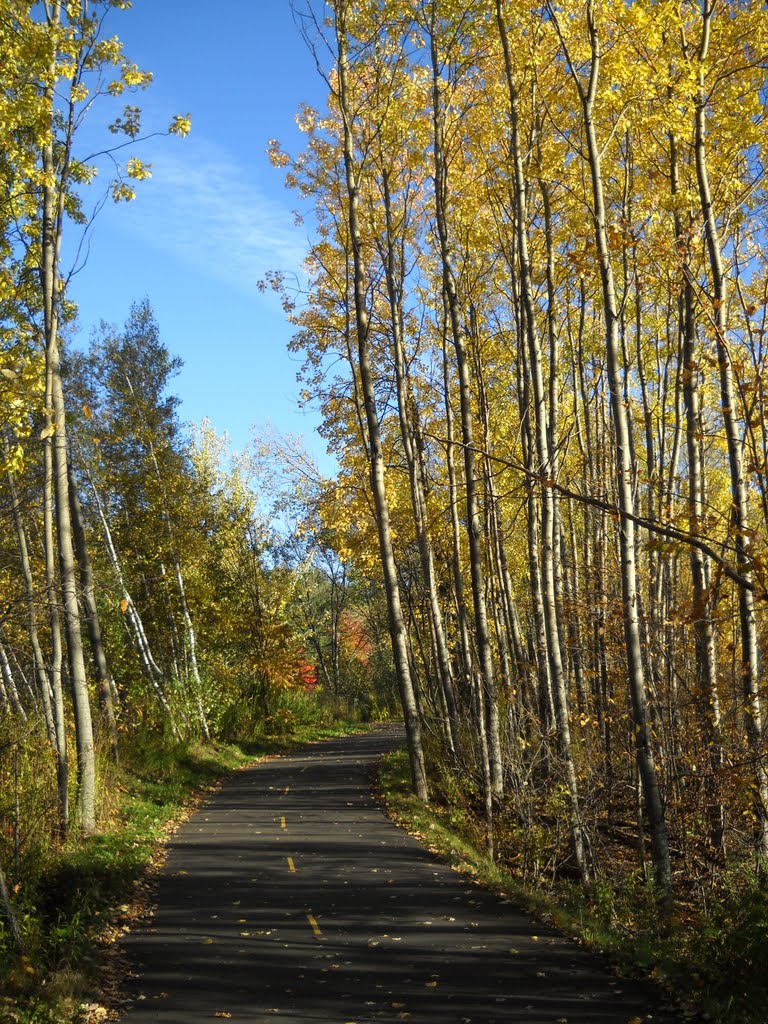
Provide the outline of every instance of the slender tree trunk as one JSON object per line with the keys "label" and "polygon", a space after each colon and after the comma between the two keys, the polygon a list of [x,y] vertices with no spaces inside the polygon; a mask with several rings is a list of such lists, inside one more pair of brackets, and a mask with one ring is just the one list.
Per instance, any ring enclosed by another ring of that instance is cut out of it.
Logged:
{"label": "slender tree trunk", "polygon": [[[721,850],[724,839],[724,807],[717,799],[718,781],[723,761],[719,696],[717,686],[717,666],[716,637],[713,618],[715,597],[709,592],[710,566],[706,555],[696,547],[690,547],[690,560],[693,594],[696,672],[697,686],[703,696],[702,718],[710,768],[705,786],[708,797],[709,842],[713,850]],[[674,218],[675,237],[680,255],[683,283],[678,312],[682,369],[682,378],[688,472],[688,504],[690,529],[695,537],[703,532],[705,512],[703,471],[704,463],[701,441],[703,430],[702,424],[695,316],[695,299],[690,262],[690,247],[681,216],[677,211]],[[670,138],[670,166],[672,195],[677,195],[679,190],[678,150],[676,138],[673,134]]]}
{"label": "slender tree trunk", "polygon": [[349,64],[346,19],[348,0],[334,0],[338,77],[338,101],[343,122],[344,138],[343,143],[350,239],[352,250],[354,305],[360,379],[369,446],[369,461],[388,611],[392,646],[407,734],[412,783],[415,794],[425,803],[428,799],[427,775],[421,736],[421,730],[409,660],[407,632],[401,604],[390,524],[381,433],[375,396],[369,339],[370,323],[366,303],[366,278],[362,247],[359,186],[354,156],[353,130],[348,81]]}
{"label": "slender tree trunk", "polygon": [[[450,260],[450,247],[445,206],[448,186],[446,157],[443,136],[443,119],[433,4],[430,37],[432,65],[433,141],[435,172],[435,218],[440,247],[444,295],[446,300],[451,337],[455,352],[458,375],[466,492],[467,528],[474,613],[475,636],[481,673],[490,769],[490,786],[494,799],[503,797],[503,773],[493,661],[486,603],[482,525],[478,507],[476,459],[470,373],[466,334],[461,324],[459,301],[454,271]],[[492,847],[492,825],[488,823],[488,847]]]}
{"label": "slender tree trunk", "polygon": [[13,667],[15,671],[20,677],[23,689],[29,698],[33,707],[37,703],[39,692],[34,688],[29,679],[17,656],[16,652],[12,650],[11,655],[13,662]]}
{"label": "slender tree trunk", "polygon": [[85,618],[99,690],[102,711],[109,735],[112,760],[115,764],[119,763],[118,739],[113,696],[114,686],[106,655],[96,601],[93,575],[87,545],[82,513],[73,466],[70,458],[68,468],[70,507],[74,543],[80,576],[82,598],[85,610]]}
{"label": "slender tree trunk", "polygon": [[107,553],[122,596],[121,608],[127,619],[130,628],[129,633],[139,654],[142,667],[154,691],[160,707],[166,718],[172,735],[177,739],[181,738],[172,710],[168,702],[163,681],[163,674],[154,657],[141,618],[126,584],[121,565],[114,543],[104,507],[92,478],[88,472],[88,478],[94,498],[94,502],[102,527]]}
{"label": "slender tree trunk", "polygon": [[42,701],[48,739],[53,751],[58,752],[56,724],[54,718],[53,695],[50,678],[46,666],[39,635],[34,581],[26,530],[22,516],[21,505],[12,472],[8,472],[7,477],[11,499],[12,511],[19,549],[20,564],[22,573],[29,626],[28,627],[36,682]]}
{"label": "slender tree trunk", "polygon": [[553,483],[556,471],[551,449],[555,437],[549,435],[553,425],[547,417],[542,348],[536,322],[529,255],[527,191],[520,145],[518,118],[518,100],[504,15],[501,0],[496,0],[496,17],[504,53],[510,113],[509,135],[510,155],[514,169],[517,248],[524,329],[527,345],[534,411],[533,424],[535,438],[542,521],[541,579],[547,654],[556,714],[558,742],[569,800],[569,825],[576,865],[583,885],[589,885],[588,847],[580,812],[577,774],[573,757],[569,721],[569,703],[559,630],[563,597],[559,591],[560,575],[557,568],[559,540]]}
{"label": "slender tree trunk", "polygon": [[192,671],[194,703],[204,740],[209,743],[211,737],[206,715],[202,700],[202,686],[197,657],[197,644],[195,631],[187,600],[181,567],[178,557],[174,551],[174,567],[179,593],[188,651]]}
{"label": "slender tree trunk", "polygon": [[[83,654],[67,473],[67,443],[65,405],[60,368],[60,343],[58,333],[59,302],[63,285],[60,275],[60,251],[63,225],[64,201],[73,127],[71,121],[65,128],[64,151],[58,168],[54,158],[53,132],[54,112],[54,84],[57,74],[54,62],[51,66],[50,83],[46,85],[45,95],[51,121],[51,136],[43,144],[42,161],[44,176],[43,190],[42,257],[41,272],[43,292],[47,385],[46,399],[47,433],[52,434],[53,476],[58,551],[70,684],[72,689],[78,762],[78,795],[77,802],[79,822],[85,833],[95,831],[96,765],[89,693]],[[61,3],[53,2],[49,14],[50,23],[57,28],[61,17]]]}
{"label": "slender tree trunk", "polygon": [[[50,672],[57,766],[57,782],[59,813],[59,825],[62,835],[66,835],[69,827],[69,769],[66,720],[62,679],[63,659],[59,598],[57,582],[55,551],[52,436],[47,436],[44,442],[44,483],[43,506],[44,528],[43,540],[45,557],[46,589],[51,640]],[[47,373],[47,394],[50,386]],[[48,393],[45,401],[48,408]]]}
{"label": "slender tree trunk", "polygon": [[593,202],[592,212],[597,253],[599,260],[605,323],[605,342],[612,415],[616,441],[616,461],[618,502],[621,516],[620,531],[621,570],[625,645],[637,759],[649,821],[655,882],[662,891],[671,891],[672,871],[664,807],[659,787],[648,719],[648,706],[642,652],[637,566],[638,553],[634,522],[633,466],[628,409],[624,400],[619,331],[619,312],[610,257],[600,152],[595,127],[594,110],[599,78],[601,55],[594,0],[587,0],[586,13],[590,43],[591,61],[588,86],[584,87],[575,69],[573,73],[581,96]]}
{"label": "slender tree trunk", "polygon": [[[698,54],[699,72],[699,90],[696,107],[695,134],[695,161],[701,211],[703,219],[712,286],[712,314],[719,371],[721,408],[727,441],[731,491],[732,515],[738,570],[748,581],[752,579],[751,547],[747,487],[744,475],[743,444],[738,420],[731,358],[727,338],[727,281],[723,264],[722,247],[712,198],[707,165],[706,128],[707,89],[705,68],[709,53],[712,22],[716,5],[714,0],[702,0],[702,31]],[[768,770],[765,759],[758,654],[758,643],[753,591],[743,585],[739,590],[739,616],[741,640],[741,677],[745,703],[745,727],[754,777],[754,810],[756,821],[756,847],[763,864],[768,858]]]}
{"label": "slender tree trunk", "polygon": [[469,633],[468,618],[462,568],[461,538],[462,534],[459,511],[459,493],[454,452],[455,444],[454,414],[451,399],[451,384],[447,345],[447,335],[444,329],[442,350],[443,362],[443,388],[446,423],[446,468],[449,492],[449,504],[451,521],[452,563],[457,617],[460,637],[462,676],[467,687],[471,688],[473,675],[473,657]]}
{"label": "slender tree trunk", "polygon": [[542,767],[545,777],[550,772],[549,737],[556,725],[556,718],[548,650],[547,633],[541,573],[539,507],[537,498],[534,432],[530,404],[530,376],[527,369],[528,361],[524,348],[520,347],[520,368],[525,382],[522,390],[522,406],[521,411],[524,463],[526,470],[527,536],[528,560],[533,622],[533,637],[538,685],[538,706],[542,745]]}
{"label": "slender tree trunk", "polygon": [[78,816],[81,827],[87,833],[95,830],[96,768],[91,709],[83,651],[68,487],[65,412],[58,361],[58,343],[55,322],[48,341],[48,356],[52,369],[53,411],[54,432],[53,443],[54,488],[60,572],[70,684],[72,689],[78,762]]}
{"label": "slender tree trunk", "polygon": [[[163,516],[169,542],[184,626],[184,634],[192,677],[192,698],[203,738],[208,743],[211,738],[209,727],[202,699],[202,685],[197,654],[197,641],[195,629],[187,598],[180,558],[176,546],[168,500],[154,442],[151,436],[146,441],[154,473],[161,492],[163,503]],[[172,638],[177,637],[175,620],[169,606],[169,620]],[[124,378],[131,395],[135,394],[132,381],[126,373]],[[177,667],[176,674],[179,678],[178,659],[174,657]],[[165,567],[161,566],[162,572],[165,577]]]}
{"label": "slender tree trunk", "polygon": [[16,716],[23,722],[27,721],[27,714],[20,699],[18,691],[4,645],[0,641],[0,672],[4,685],[6,696]]}
{"label": "slender tree trunk", "polygon": [[396,259],[391,197],[388,172],[385,167],[382,171],[382,184],[386,224],[386,237],[383,255],[390,312],[390,328],[395,367],[400,433],[408,471],[412,509],[422,574],[427,593],[431,628],[434,640],[441,689],[447,712],[449,752],[453,758],[456,752],[457,716],[452,669],[438,593],[432,545],[428,530],[428,521],[422,463],[416,450],[416,429],[413,420],[419,417],[407,378],[403,334],[403,313],[400,299],[403,289],[403,262]]}

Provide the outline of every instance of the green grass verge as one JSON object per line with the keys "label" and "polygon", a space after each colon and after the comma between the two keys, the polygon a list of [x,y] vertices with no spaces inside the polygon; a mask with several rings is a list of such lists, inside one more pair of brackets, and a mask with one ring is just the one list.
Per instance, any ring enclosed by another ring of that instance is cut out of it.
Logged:
{"label": "green grass verge", "polygon": [[61,850],[43,856],[15,889],[14,899],[26,949],[21,958],[11,946],[9,934],[0,926],[0,1023],[5,1024],[66,1024],[107,1019],[102,1004],[119,990],[120,965],[109,959],[110,943],[124,927],[148,911],[152,868],[162,861],[162,843],[203,797],[225,777],[257,759],[293,750],[307,743],[365,730],[370,727],[342,720],[331,725],[314,723],[295,727],[289,734],[259,737],[247,743],[172,743],[157,736],[126,739],[122,751],[122,767],[102,766],[103,807],[99,833],[89,836],[72,836]]}
{"label": "green grass verge", "polygon": [[377,768],[376,789],[391,818],[458,870],[508,898],[535,917],[608,956],[619,974],[648,976],[679,1004],[683,1018],[722,1024],[765,1024],[768,1014],[768,891],[751,870],[735,871],[705,903],[682,899],[675,904],[671,922],[662,923],[653,887],[635,876],[620,883],[598,877],[587,894],[574,883],[560,882],[533,889],[484,853],[482,826],[443,791],[437,806],[425,807],[411,792],[408,756],[402,749],[384,757]]}

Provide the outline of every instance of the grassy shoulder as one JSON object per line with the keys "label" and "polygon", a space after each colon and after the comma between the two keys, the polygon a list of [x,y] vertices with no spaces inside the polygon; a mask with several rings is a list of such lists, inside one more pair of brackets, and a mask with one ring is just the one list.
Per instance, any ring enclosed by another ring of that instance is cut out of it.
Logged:
{"label": "grassy shoulder", "polygon": [[15,885],[13,897],[26,951],[20,956],[0,927],[0,1023],[9,1024],[94,1024],[114,1016],[124,967],[115,938],[151,911],[153,873],[164,860],[164,840],[227,775],[257,761],[327,738],[367,729],[358,722],[342,720],[326,724],[294,725],[290,731],[238,743],[171,742],[159,736],[134,736],[123,741],[121,767],[106,764],[99,832],[89,836],[73,834],[59,850],[42,852],[28,868],[22,884]]}
{"label": "grassy shoulder", "polygon": [[[506,859],[492,862],[484,852],[483,827],[446,786],[438,790],[434,804],[427,808],[410,791],[408,756],[401,749],[381,759],[374,787],[391,818],[461,872],[514,901],[518,906],[584,944],[606,954],[619,973],[650,976],[679,1006],[684,1019],[712,1021],[716,1024],[765,1024],[768,1001],[768,893],[751,871],[735,874],[706,900],[692,900],[683,889],[674,906],[671,923],[663,924],[652,886],[635,876],[620,882],[604,877],[597,878],[588,893],[575,883],[551,878],[535,887],[524,884]],[[514,850],[504,849],[514,864]]]}

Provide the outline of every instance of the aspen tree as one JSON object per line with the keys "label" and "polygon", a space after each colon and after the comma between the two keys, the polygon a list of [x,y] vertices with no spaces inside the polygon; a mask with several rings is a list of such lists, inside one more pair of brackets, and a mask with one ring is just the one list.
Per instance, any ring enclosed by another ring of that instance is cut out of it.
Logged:
{"label": "aspen tree", "polygon": [[[690,211],[685,224],[680,210],[676,205],[673,220],[675,240],[683,280],[678,305],[678,315],[688,477],[688,506],[691,532],[697,537],[703,533],[705,514],[703,432],[699,360],[697,344],[691,246],[692,218]],[[705,554],[698,547],[690,547],[690,561],[694,609],[695,651],[697,681],[708,706],[704,711],[705,734],[710,764],[708,784],[710,802],[709,813],[711,824],[709,841],[715,850],[722,846],[724,835],[723,807],[716,802],[717,777],[723,758],[720,731],[720,704],[717,683],[717,654],[715,628],[713,622],[715,598],[711,591],[711,565]],[[670,188],[673,198],[679,194],[679,143],[675,132],[670,132],[669,141]]]}
{"label": "aspen tree", "polygon": [[[10,136],[26,140],[11,151],[4,166],[11,188],[12,232],[3,237],[3,269],[18,279],[17,302],[27,308],[31,332],[42,344],[45,360],[43,447],[43,537],[50,632],[50,684],[56,740],[62,828],[67,824],[66,734],[61,665],[66,654],[73,704],[78,766],[77,820],[85,831],[95,830],[96,775],[93,726],[83,650],[68,472],[67,422],[62,371],[62,327],[73,314],[66,298],[66,278],[62,270],[62,239],[67,218],[81,225],[87,222],[77,190],[91,181],[96,170],[76,158],[75,147],[85,114],[97,96],[147,84],[151,78],[124,60],[118,39],[100,39],[104,16],[111,7],[125,6],[118,0],[81,0],[67,5],[59,0],[48,0],[40,5],[20,4],[8,16],[14,48],[4,72],[3,107],[14,115],[2,118],[4,129],[11,121]],[[137,108],[130,107],[110,128],[134,139],[140,130]],[[149,177],[149,169],[134,157],[129,159],[123,172],[130,178]],[[118,171],[120,179],[111,185],[114,198],[129,198],[133,194]],[[169,131],[184,134],[188,129],[188,119],[176,119]],[[109,82],[105,72],[118,67],[116,80]],[[23,67],[17,56],[27,52]],[[93,96],[87,83],[95,84]]]}
{"label": "aspen tree", "polygon": [[[58,71],[55,51],[49,69],[49,81],[44,90],[51,126],[50,132],[42,147],[43,186],[41,236],[41,275],[43,298],[46,363],[46,446],[50,451],[51,479],[55,510],[57,551],[60,568],[68,663],[74,704],[78,761],[78,822],[86,833],[95,829],[96,769],[91,711],[82,645],[70,512],[67,466],[67,441],[64,396],[61,378],[59,324],[62,285],[60,270],[65,194],[71,137],[65,139],[64,168],[57,167],[54,156],[53,122],[55,117],[54,90]],[[62,27],[61,3],[53,2],[46,9],[46,18],[52,38],[56,39]],[[52,554],[53,535],[51,523],[46,534],[47,545]]]}
{"label": "aspen tree", "polygon": [[503,770],[500,743],[497,698],[485,592],[484,549],[478,502],[478,475],[476,465],[475,433],[467,333],[464,329],[455,272],[452,264],[447,207],[449,181],[448,156],[445,147],[444,99],[442,92],[441,76],[451,58],[450,54],[441,57],[440,22],[437,0],[433,0],[427,6],[425,27],[430,53],[432,81],[433,150],[435,173],[434,195],[435,219],[440,251],[440,261],[450,337],[454,348],[458,376],[468,539],[475,633],[480,675],[480,692],[477,707],[484,720],[480,725],[487,736],[490,775],[486,780],[485,810],[487,823],[487,846],[492,849],[492,799],[500,799],[503,794]]}
{"label": "aspen tree", "polygon": [[390,328],[395,367],[400,432],[408,471],[411,499],[422,574],[428,595],[431,633],[434,639],[441,689],[447,712],[449,750],[455,756],[458,724],[454,683],[442,612],[439,601],[432,543],[428,532],[423,460],[418,455],[419,442],[418,413],[407,378],[403,337],[402,282],[404,268],[396,256],[392,202],[388,171],[385,166],[380,173],[385,215],[385,236],[383,256],[387,294],[390,307]]}
{"label": "aspen tree", "polygon": [[573,63],[559,24],[559,16],[549,3],[548,8],[558,31],[562,49],[581,103],[592,194],[592,214],[602,289],[605,342],[612,417],[616,442],[616,477],[621,520],[620,527],[621,573],[626,655],[638,767],[650,826],[652,853],[656,885],[665,892],[672,889],[672,871],[664,808],[658,781],[650,727],[642,645],[637,571],[638,549],[634,520],[635,508],[633,489],[633,456],[630,433],[630,420],[625,400],[619,331],[619,312],[609,247],[600,150],[595,122],[595,110],[598,93],[602,55],[595,0],[587,0],[585,15],[589,46],[589,68],[587,80],[583,80]]}
{"label": "aspen tree", "polygon": [[29,622],[29,633],[36,682],[42,701],[48,739],[53,750],[58,754],[57,729],[54,717],[53,694],[49,673],[42,647],[40,636],[35,588],[27,531],[22,512],[22,506],[13,473],[9,470],[7,478],[13,518],[19,551],[20,567],[23,579],[27,613]]}
{"label": "aspen tree", "polygon": [[380,426],[374,390],[369,338],[370,320],[366,304],[366,280],[360,219],[359,169],[354,161],[353,118],[350,102],[348,75],[350,70],[347,19],[349,8],[347,0],[334,0],[333,4],[338,83],[338,104],[343,126],[343,146],[349,234],[352,253],[354,314],[360,384],[365,413],[369,449],[368,453],[372,487],[375,503],[379,542],[389,614],[389,622],[396,669],[406,727],[413,788],[420,800],[428,801],[427,775],[421,739],[421,730],[410,665],[407,634],[401,603],[391,534]]}
{"label": "aspen tree", "polygon": [[[547,413],[542,348],[536,321],[529,255],[527,185],[524,172],[519,129],[518,95],[506,24],[506,13],[501,0],[496,0],[496,17],[503,50],[509,99],[509,145],[515,185],[515,220],[523,329],[527,346],[533,405],[533,429],[536,452],[536,474],[539,480],[543,546],[541,555],[542,592],[547,656],[556,715],[557,731],[570,805],[570,829],[576,863],[582,883],[588,885],[590,876],[586,839],[579,804],[578,782],[573,757],[569,720],[569,703],[559,630],[560,609],[562,602],[556,565],[560,542],[553,484],[556,471],[551,448],[555,438],[554,426]],[[555,297],[550,283],[550,304]],[[550,413],[554,414],[550,389]],[[554,310],[550,308],[549,315],[554,317]],[[554,365],[549,370],[554,375]]]}
{"label": "aspen tree", "polygon": [[82,511],[78,494],[76,479],[70,456],[68,463],[70,508],[74,544],[79,572],[81,593],[94,667],[99,690],[102,713],[108,731],[112,761],[119,764],[119,747],[114,702],[115,685],[109,668],[96,601],[95,582],[86,537]]}
{"label": "aspen tree", "polygon": [[[752,548],[747,486],[745,478],[743,442],[738,418],[731,352],[728,339],[728,280],[724,265],[722,246],[710,184],[707,149],[707,112],[708,100],[707,67],[709,61],[713,19],[718,5],[714,0],[702,0],[699,43],[694,58],[698,73],[698,90],[695,106],[695,163],[712,289],[711,319],[714,329],[719,374],[721,410],[727,442],[732,506],[732,523],[738,570],[748,582],[752,581]],[[757,632],[753,589],[743,585],[738,592],[741,651],[741,678],[745,702],[745,724],[755,781],[756,847],[763,862],[768,858],[768,768],[765,763],[762,707],[760,693]]]}

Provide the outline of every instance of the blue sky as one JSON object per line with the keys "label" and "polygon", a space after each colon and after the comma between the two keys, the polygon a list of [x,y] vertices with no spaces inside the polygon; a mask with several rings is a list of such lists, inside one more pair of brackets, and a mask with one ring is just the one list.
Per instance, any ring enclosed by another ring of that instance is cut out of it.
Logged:
{"label": "blue sky", "polygon": [[[155,75],[148,91],[103,105],[89,114],[88,143],[127,101],[142,107],[144,127],[165,127],[176,113],[192,115],[192,133],[185,139],[159,137],[125,151],[153,164],[153,179],[137,184],[138,199],[129,204],[106,204],[95,222],[86,265],[73,277],[69,295],[78,303],[81,338],[102,320],[122,325],[133,301],[150,298],[165,346],[185,364],[174,386],[182,401],[181,418],[196,422],[207,416],[218,433],[228,433],[236,450],[248,444],[251,424],[270,422],[282,433],[306,435],[309,447],[327,470],[324,442],[313,433],[318,415],[298,409],[297,362],[285,349],[291,333],[276,296],[259,294],[256,283],[268,269],[299,275],[310,228],[294,224],[299,198],[284,188],[282,172],[271,167],[265,152],[269,139],[276,138],[291,153],[302,145],[294,117],[302,102],[323,106],[326,91],[293,20],[288,0],[230,0],[225,5],[191,0],[135,0],[132,10],[110,13],[107,35],[119,35],[129,59]],[[106,186],[110,168],[102,167],[99,185]]]}

